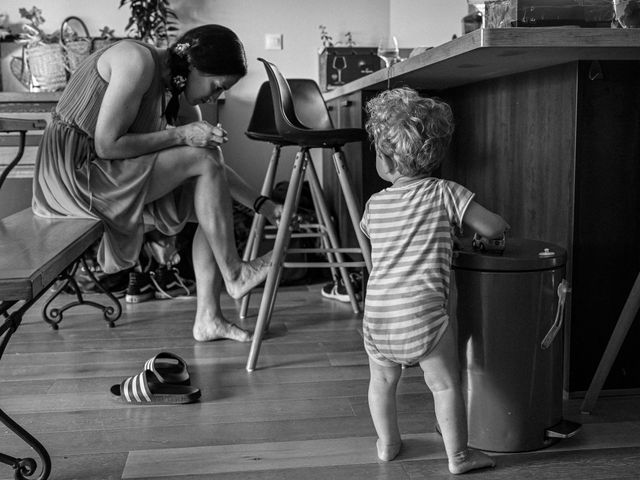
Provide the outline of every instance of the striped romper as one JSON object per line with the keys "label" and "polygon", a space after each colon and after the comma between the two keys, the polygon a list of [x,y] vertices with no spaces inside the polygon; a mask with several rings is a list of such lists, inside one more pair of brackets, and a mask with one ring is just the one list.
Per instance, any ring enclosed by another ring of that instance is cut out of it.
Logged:
{"label": "striped romper", "polygon": [[367,203],[360,227],[371,240],[373,268],[368,282],[363,325],[365,349],[372,360],[384,366],[392,366],[397,364],[412,365],[430,353],[444,333],[448,325],[447,303],[453,242],[451,232],[454,225],[461,226],[463,216],[474,195],[464,187],[451,181],[433,178],[424,178],[403,186],[392,186],[373,195]]}

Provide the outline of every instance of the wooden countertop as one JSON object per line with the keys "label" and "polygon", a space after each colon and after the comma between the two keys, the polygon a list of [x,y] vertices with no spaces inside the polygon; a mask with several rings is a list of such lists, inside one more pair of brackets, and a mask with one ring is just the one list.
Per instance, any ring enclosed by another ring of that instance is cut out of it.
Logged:
{"label": "wooden countertop", "polygon": [[362,90],[378,90],[386,88],[388,75],[395,85],[404,84],[414,88],[437,90],[579,60],[640,60],[640,29],[576,28],[567,27],[530,28],[479,29],[396,64],[389,68],[380,70],[324,94],[326,101]]}

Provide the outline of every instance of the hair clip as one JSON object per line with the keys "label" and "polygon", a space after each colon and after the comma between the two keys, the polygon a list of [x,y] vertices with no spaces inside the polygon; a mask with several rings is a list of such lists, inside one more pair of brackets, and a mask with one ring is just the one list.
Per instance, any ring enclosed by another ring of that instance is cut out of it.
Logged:
{"label": "hair clip", "polygon": [[188,43],[179,43],[175,45],[174,50],[174,51],[178,56],[183,57],[185,56],[187,52],[191,45]]}
{"label": "hair clip", "polygon": [[179,90],[185,89],[184,88],[186,84],[186,78],[181,75],[177,75],[172,78],[172,82],[175,87]]}

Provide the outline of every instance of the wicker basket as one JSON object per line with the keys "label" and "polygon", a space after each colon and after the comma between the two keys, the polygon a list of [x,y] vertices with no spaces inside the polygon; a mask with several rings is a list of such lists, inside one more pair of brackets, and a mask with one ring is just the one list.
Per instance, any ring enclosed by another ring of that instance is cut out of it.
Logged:
{"label": "wicker basket", "polygon": [[63,20],[60,31],[61,33],[60,42],[65,54],[65,67],[71,75],[85,59],[89,57],[92,52],[92,42],[87,28],[83,21],[79,18],[71,15]]}
{"label": "wicker basket", "polygon": [[23,51],[23,56],[19,57],[15,56],[11,58],[10,63],[10,69],[15,78],[27,89],[29,89],[31,85],[31,73],[29,70],[25,57],[24,48]]}
{"label": "wicker basket", "polygon": [[65,66],[69,73],[70,74],[74,73],[82,62],[92,54],[92,43],[90,38],[68,42],[63,44],[62,47],[64,50],[66,61]]}
{"label": "wicker basket", "polygon": [[42,44],[26,47],[26,54],[27,66],[31,73],[31,90],[47,92],[53,92],[62,90],[65,88],[67,80],[67,73],[65,67],[64,53],[62,47],[57,44]]}

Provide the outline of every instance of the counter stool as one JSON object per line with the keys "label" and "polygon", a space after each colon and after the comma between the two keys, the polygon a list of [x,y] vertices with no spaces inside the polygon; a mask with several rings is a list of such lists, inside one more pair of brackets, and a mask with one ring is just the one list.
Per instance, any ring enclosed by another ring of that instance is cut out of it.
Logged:
{"label": "counter stool", "polygon": [[[285,141],[298,146],[299,150],[295,158],[288,190],[275,240],[271,266],[265,284],[246,368],[250,372],[255,369],[263,336],[269,324],[286,253],[294,253],[294,249],[288,248],[291,231],[290,224],[297,207],[305,175],[307,176],[320,217],[326,229],[330,244],[330,249],[317,249],[316,251],[329,251],[334,254],[337,261],[330,265],[343,269],[347,267],[366,267],[371,271],[371,256],[369,243],[359,226],[361,212],[349,178],[342,149],[346,143],[364,141],[367,133],[362,129],[351,128],[339,129],[334,128],[323,100],[322,104],[324,113],[328,119],[327,128],[311,128],[302,123],[296,113],[294,98],[288,82],[275,65],[259,57],[264,66],[269,79],[276,128],[281,138]],[[328,208],[309,152],[311,148],[333,148],[333,161],[354,230],[359,244],[359,248],[341,248],[336,231],[331,222]],[[363,261],[344,261],[342,253],[356,253],[362,255]],[[329,262],[315,262],[304,264],[312,267],[329,266]],[[345,286],[349,288],[351,282],[345,282]]]}
{"label": "counter stool", "polygon": [[[295,143],[285,140],[280,136],[276,127],[270,85],[267,80],[260,87],[246,134],[247,137],[253,140],[271,143],[273,147],[265,177],[261,190],[261,195],[270,196],[273,190],[282,146],[295,146]],[[308,79],[287,79],[292,95],[296,112],[299,112],[300,119],[307,127],[321,129],[331,129],[332,125],[322,95],[315,81]],[[348,273],[345,267],[338,272],[333,265],[336,261],[334,253],[330,251],[331,243],[324,219],[319,211],[313,190],[311,190],[312,201],[318,223],[302,223],[298,225],[298,231],[291,233],[291,238],[319,238],[331,270],[333,279],[337,281],[338,275],[342,276],[343,283],[348,281]],[[263,215],[256,214],[253,218],[243,255],[243,260],[247,261],[258,257],[261,239],[274,239],[276,226],[267,225]],[[360,309],[356,294],[350,286],[345,284],[354,313],[358,313]],[[251,292],[242,299],[239,317],[246,318]],[[308,266],[306,262],[285,262],[282,267],[286,268],[299,266],[304,267]]]}

